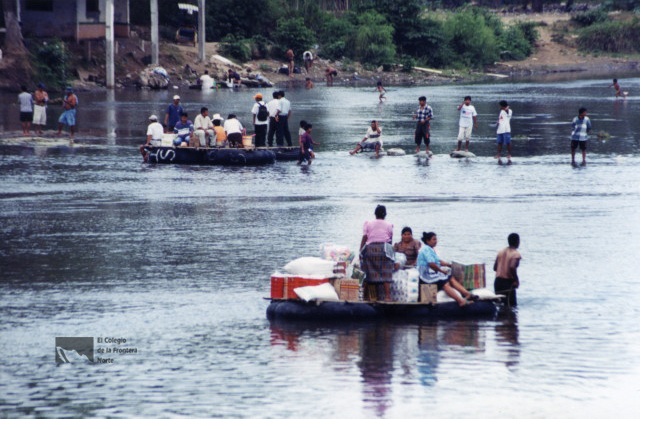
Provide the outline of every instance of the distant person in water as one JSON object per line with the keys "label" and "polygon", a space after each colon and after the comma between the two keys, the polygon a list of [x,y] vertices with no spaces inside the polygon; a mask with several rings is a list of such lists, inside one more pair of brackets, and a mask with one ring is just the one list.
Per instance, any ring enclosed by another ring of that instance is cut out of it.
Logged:
{"label": "distant person in water", "polygon": [[521,255],[518,250],[520,243],[520,236],[516,233],[511,233],[508,237],[508,247],[505,248],[498,252],[493,268],[496,273],[494,284],[495,293],[500,294],[505,296],[506,303],[510,306],[517,306],[516,291],[520,283],[517,271],[521,258]]}
{"label": "distant person in water", "polygon": [[337,70],[330,66],[327,66],[325,70],[325,74],[327,83],[328,86],[332,86],[333,84],[334,77],[337,76]]}
{"label": "distant person in water", "polygon": [[386,100],[386,91],[384,87],[383,86],[381,81],[378,81],[376,85],[377,85],[376,90],[377,91],[379,92],[379,101],[381,102],[385,100]]}
{"label": "distant person in water", "polygon": [[626,97],[626,92],[622,92],[619,84],[617,79],[615,78],[614,77],[612,84],[608,86],[614,88],[616,92],[615,93],[616,98],[617,98],[622,95],[624,97]]}
{"label": "distant person in water", "polygon": [[32,123],[33,119],[33,112],[34,102],[32,94],[27,91],[26,85],[21,85],[21,92],[18,96],[18,100],[20,105],[20,114],[19,118],[22,126],[22,131],[24,136],[28,136],[30,133],[30,127]]}
{"label": "distant person in water", "polygon": [[313,82],[310,77],[306,77],[305,80],[305,88],[308,89],[312,89],[314,86]]}
{"label": "distant person in water", "polygon": [[465,151],[469,151],[469,145],[471,136],[473,129],[478,127],[477,120],[477,113],[475,108],[471,103],[471,96],[466,96],[463,103],[457,107],[460,113],[459,118],[459,130],[456,151],[461,151],[462,140],[465,139]]}
{"label": "distant person in water", "polygon": [[510,123],[512,112],[506,100],[502,100],[499,102],[500,110],[497,125],[497,155],[494,157],[498,160],[498,164],[502,164],[501,158],[502,148],[504,144],[507,148],[507,154],[508,164],[511,164],[511,127]]}
{"label": "distant person in water", "polygon": [[313,148],[314,142],[311,136],[312,128],[312,124],[307,123],[303,125],[304,133],[301,135],[299,140],[300,144],[300,154],[299,159],[297,164],[301,165],[303,162],[307,162],[309,166],[312,162],[312,158],[314,158],[314,153]]}
{"label": "distant person in water", "polygon": [[431,107],[427,104],[425,95],[424,96],[419,97],[419,106],[413,117],[416,121],[416,127],[414,135],[414,139],[416,146],[416,153],[420,152],[420,147],[423,140],[426,146],[426,151],[427,155],[430,155],[430,122],[433,118],[433,112]]}
{"label": "distant person in water", "polygon": [[63,104],[64,112],[60,116],[58,122],[58,129],[57,136],[60,136],[62,131],[62,127],[66,125],[70,127],[70,139],[73,140],[76,123],[76,115],[78,102],[78,98],[74,93],[72,87],[66,87],[66,95],[63,99]]}
{"label": "distant person in water", "polygon": [[582,152],[582,161],[581,165],[586,165],[586,153],[588,137],[588,133],[592,128],[591,122],[587,115],[587,109],[583,107],[578,110],[578,116],[574,117],[572,121],[571,146],[571,163],[575,166],[575,154],[578,146]]}

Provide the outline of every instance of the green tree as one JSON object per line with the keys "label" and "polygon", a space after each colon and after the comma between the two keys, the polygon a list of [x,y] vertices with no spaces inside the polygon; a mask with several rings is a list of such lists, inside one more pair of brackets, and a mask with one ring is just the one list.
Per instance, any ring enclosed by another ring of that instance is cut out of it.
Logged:
{"label": "green tree", "polygon": [[478,10],[473,8],[467,8],[456,13],[450,16],[445,23],[445,30],[447,35],[449,48],[453,51],[452,61],[458,66],[461,65],[469,67],[480,67],[493,63],[499,59],[499,50],[495,33],[499,29],[490,22],[488,22],[489,18]]}
{"label": "green tree", "polygon": [[373,11],[369,11],[360,15],[358,20],[361,24],[358,27],[354,42],[354,58],[362,62],[374,65],[380,65],[393,63],[395,59],[396,48],[393,39],[394,30],[392,25],[388,23],[385,17],[378,13]]}
{"label": "green tree", "polygon": [[292,49],[296,54],[310,49],[316,40],[314,32],[306,26],[303,17],[297,17],[293,18],[283,18],[279,19],[277,27],[273,34],[274,40],[283,53],[288,49]]}

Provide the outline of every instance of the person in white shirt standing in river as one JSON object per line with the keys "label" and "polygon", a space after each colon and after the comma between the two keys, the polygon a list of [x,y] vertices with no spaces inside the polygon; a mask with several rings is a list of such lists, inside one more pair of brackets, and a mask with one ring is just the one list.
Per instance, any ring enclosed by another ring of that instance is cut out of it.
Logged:
{"label": "person in white shirt standing in river", "polygon": [[511,128],[510,123],[512,112],[506,100],[501,100],[499,103],[500,107],[500,111],[497,124],[497,155],[494,157],[498,160],[498,164],[502,164],[501,158],[502,146],[507,145],[507,152],[508,164],[511,164]]}
{"label": "person in white shirt standing in river", "polygon": [[465,139],[465,151],[469,151],[469,147],[470,139],[473,129],[478,127],[477,120],[477,113],[475,107],[471,103],[471,96],[466,96],[463,103],[457,107],[460,113],[459,120],[459,131],[456,151],[461,151],[462,140]]}

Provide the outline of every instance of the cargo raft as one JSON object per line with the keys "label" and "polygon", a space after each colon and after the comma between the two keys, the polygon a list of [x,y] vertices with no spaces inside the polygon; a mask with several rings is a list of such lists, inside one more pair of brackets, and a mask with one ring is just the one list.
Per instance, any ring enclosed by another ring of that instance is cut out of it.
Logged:
{"label": "cargo raft", "polygon": [[428,320],[441,319],[464,319],[495,318],[500,308],[500,299],[482,299],[461,307],[455,301],[432,304],[428,303],[374,302],[328,301],[306,301],[290,299],[272,299],[266,311],[266,315],[269,320],[367,320],[390,319],[424,319]]}

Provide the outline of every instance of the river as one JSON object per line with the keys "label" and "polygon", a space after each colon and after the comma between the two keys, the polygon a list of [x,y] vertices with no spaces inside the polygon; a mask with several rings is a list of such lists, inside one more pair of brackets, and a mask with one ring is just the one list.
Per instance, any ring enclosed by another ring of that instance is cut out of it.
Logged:
{"label": "river", "polygon": [[[387,101],[378,104],[378,93],[369,87],[287,88],[294,114],[291,123],[294,139],[301,118],[312,122],[317,156],[309,168],[286,162],[261,167],[211,167],[142,164],[138,150],[151,112],[161,116],[175,91],[127,91],[80,93],[79,130],[74,146],[52,142],[19,145],[0,138],[0,407],[0,418],[129,418],[136,417],[279,418],[638,418],[640,414],[640,81],[635,77],[620,80],[629,97],[616,101],[608,79],[537,82],[510,82],[387,89]],[[348,324],[272,324],[265,318],[270,275],[296,257],[318,255],[320,244],[328,242],[359,248],[363,221],[372,218],[376,204],[384,204],[396,232],[409,225],[418,239],[424,230],[437,232],[442,259],[486,263],[489,287],[493,282],[493,259],[513,230],[521,235],[519,309],[492,320]],[[249,130],[254,90],[180,91],[182,102],[194,117],[204,104],[212,113],[236,113]],[[471,94],[480,122],[469,147],[478,157],[460,162],[445,155],[456,145],[458,103]],[[419,95],[426,95],[434,112],[431,162],[419,162],[412,154],[413,114]],[[570,120],[586,105],[594,128],[585,167],[570,166]],[[381,121],[386,147],[404,147],[408,156],[375,158],[347,153],[363,136],[372,118]],[[56,337],[88,337],[94,340],[95,355],[113,363],[55,363]],[[500,98],[508,100],[512,110],[513,165],[498,166],[495,160],[495,122]],[[16,94],[2,94],[1,130],[18,130]],[[50,106],[48,128],[54,128],[60,107]],[[595,136],[602,131],[611,136],[603,141]]]}

